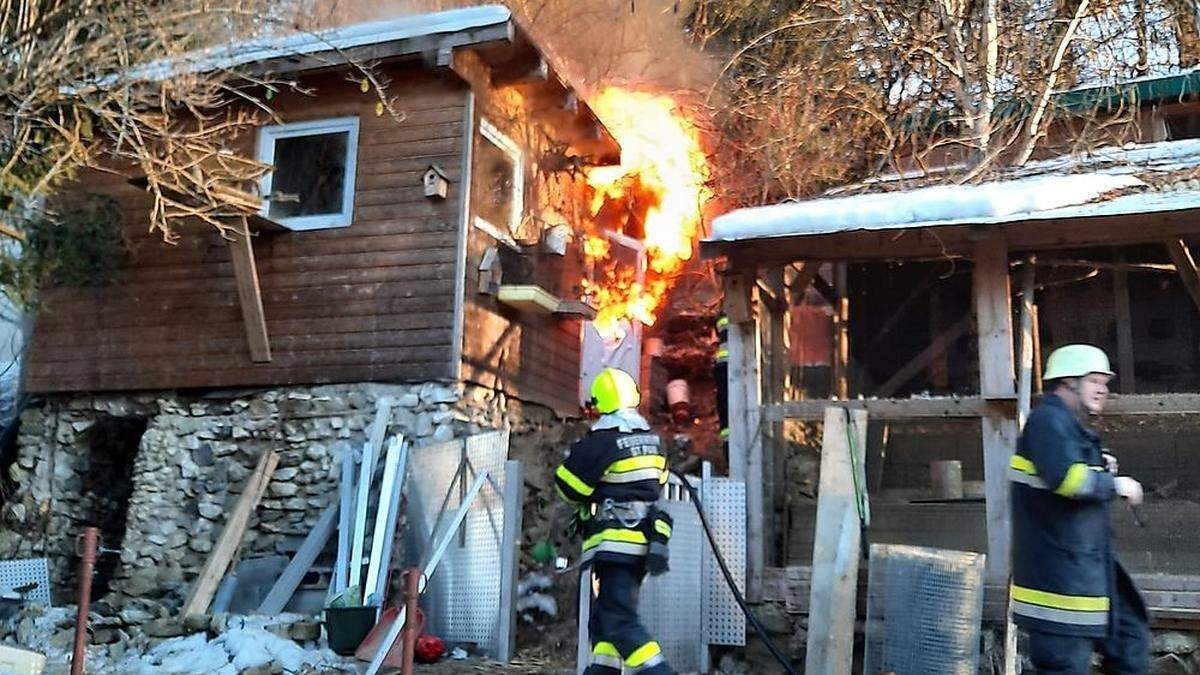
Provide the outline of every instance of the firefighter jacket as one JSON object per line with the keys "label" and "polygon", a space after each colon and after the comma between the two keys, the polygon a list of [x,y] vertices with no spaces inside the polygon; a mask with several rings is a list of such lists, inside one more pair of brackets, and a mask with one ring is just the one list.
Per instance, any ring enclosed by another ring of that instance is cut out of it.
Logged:
{"label": "firefighter jacket", "polygon": [[671,522],[654,505],[659,498],[667,478],[666,462],[659,437],[650,431],[649,424],[634,411],[626,410],[603,416],[584,437],[573,445],[568,456],[555,472],[556,486],[561,497],[584,516],[582,561],[587,565],[595,560],[636,563],[643,562],[653,543],[665,544],[670,535]]}
{"label": "firefighter jacket", "polygon": [[721,315],[716,322],[716,330],[718,341],[718,347],[715,356],[716,363],[727,363],[729,356],[728,340],[729,318],[725,315]]}
{"label": "firefighter jacket", "polygon": [[[1013,571],[1011,605],[1015,623],[1028,630],[1084,637],[1102,637],[1108,634],[1118,575],[1126,575],[1114,556],[1107,504],[1115,497],[1113,476],[1106,471],[1099,436],[1082,423],[1058,396],[1049,393],[1030,416],[1010,465],[1013,527]],[[1138,597],[1132,603],[1144,613],[1144,605]]]}

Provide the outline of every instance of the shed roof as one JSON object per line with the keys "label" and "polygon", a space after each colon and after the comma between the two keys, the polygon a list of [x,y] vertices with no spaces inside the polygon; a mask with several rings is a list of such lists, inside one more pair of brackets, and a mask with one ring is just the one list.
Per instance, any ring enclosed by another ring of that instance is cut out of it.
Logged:
{"label": "shed roof", "polygon": [[802,237],[862,231],[927,228],[957,225],[981,225],[1082,217],[1127,215],[1200,208],[1200,184],[1188,179],[1200,168],[1200,139],[1103,148],[1086,156],[1056,158],[1028,164],[996,180],[968,185],[936,185],[904,190],[883,191],[888,183],[877,183],[869,193],[830,197],[736,210],[715,219],[707,243],[740,242],[785,237]]}
{"label": "shed roof", "polygon": [[[416,42],[421,37],[458,35],[452,46],[462,46],[512,36],[511,12],[503,5],[485,5],[476,7],[395,17],[390,19],[346,25],[314,32],[271,33],[194,52],[181,58],[155,62],[129,70],[124,74],[125,78],[156,81],[181,73],[229,69],[256,63],[324,54],[333,55],[343,51],[369,46],[390,44],[395,47],[388,55],[399,55],[421,51],[429,46]],[[101,87],[110,84],[117,76],[110,76],[96,84]]]}

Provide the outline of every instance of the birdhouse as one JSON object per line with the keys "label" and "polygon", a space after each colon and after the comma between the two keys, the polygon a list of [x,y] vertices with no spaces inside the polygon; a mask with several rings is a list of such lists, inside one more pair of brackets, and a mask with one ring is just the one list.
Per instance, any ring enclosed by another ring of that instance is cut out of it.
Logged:
{"label": "birdhouse", "polygon": [[449,180],[444,170],[436,165],[431,165],[423,174],[424,195],[428,198],[446,199],[448,192]]}

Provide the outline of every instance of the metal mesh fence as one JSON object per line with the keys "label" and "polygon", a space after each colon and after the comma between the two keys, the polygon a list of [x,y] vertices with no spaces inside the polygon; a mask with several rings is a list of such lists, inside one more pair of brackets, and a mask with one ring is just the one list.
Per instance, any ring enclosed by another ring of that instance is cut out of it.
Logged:
{"label": "metal mesh fence", "polygon": [[973,675],[977,672],[980,624],[982,614],[985,558],[983,554],[894,545],[872,545],[870,550],[864,674],[893,673],[897,675]]}

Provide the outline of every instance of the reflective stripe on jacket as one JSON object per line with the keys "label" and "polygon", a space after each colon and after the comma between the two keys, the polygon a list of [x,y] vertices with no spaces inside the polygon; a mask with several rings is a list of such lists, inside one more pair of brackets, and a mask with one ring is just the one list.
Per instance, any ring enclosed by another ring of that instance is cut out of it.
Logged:
{"label": "reflective stripe on jacket", "polygon": [[583,562],[590,562],[595,559],[623,562],[639,560],[648,554],[650,543],[648,528],[658,524],[646,519],[654,511],[649,507],[659,499],[668,475],[659,437],[644,423],[617,425],[602,420],[585,436],[574,444],[566,460],[556,469],[555,478],[559,495],[572,506],[589,511],[593,515],[584,525]]}
{"label": "reflective stripe on jacket", "polygon": [[1049,393],[1031,414],[1011,462],[1013,534],[1013,572],[1011,604],[1015,622],[1024,628],[1059,634],[1101,638],[1108,633],[1115,577],[1119,567],[1112,549],[1108,504],[1115,496],[1113,476],[1105,470],[1099,436],[1081,422],[1059,397]]}
{"label": "reflective stripe on jacket", "polygon": [[718,348],[715,356],[716,362],[721,363],[726,362],[729,356],[728,341],[728,334],[729,320],[727,316],[721,314],[716,323],[716,330],[718,341]]}

